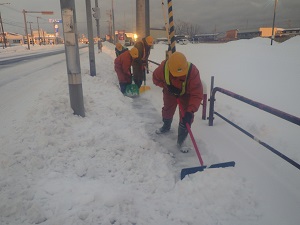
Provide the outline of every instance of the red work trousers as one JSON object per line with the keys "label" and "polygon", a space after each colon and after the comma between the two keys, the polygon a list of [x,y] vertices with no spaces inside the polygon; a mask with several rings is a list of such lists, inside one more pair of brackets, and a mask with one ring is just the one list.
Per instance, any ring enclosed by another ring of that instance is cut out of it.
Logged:
{"label": "red work trousers", "polygon": [[[172,94],[165,88],[163,88],[163,105],[164,103],[162,110],[162,118],[166,119],[170,119],[174,116],[177,106],[176,96]],[[181,95],[183,96],[179,96],[180,102],[182,106],[184,111],[183,114],[185,113],[188,106],[188,96],[186,95]],[[180,114],[179,113],[179,118],[181,118]]]}

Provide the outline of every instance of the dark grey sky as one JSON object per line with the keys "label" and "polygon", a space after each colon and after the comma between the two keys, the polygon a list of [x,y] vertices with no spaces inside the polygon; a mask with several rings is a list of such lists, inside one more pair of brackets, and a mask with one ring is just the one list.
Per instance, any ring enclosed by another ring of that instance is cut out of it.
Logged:
{"label": "dark grey sky", "polygon": [[[201,28],[201,33],[221,32],[231,29],[254,29],[263,26],[272,26],[275,0],[173,0],[173,15],[175,21],[182,21],[197,25]],[[37,16],[42,17],[39,21],[40,27],[48,32],[53,32],[53,26],[48,22],[48,18],[61,19],[60,0],[0,0],[0,10],[4,24],[4,30],[24,34],[24,21],[22,11],[24,9],[28,11],[38,11],[49,10],[54,11],[55,15],[47,16],[39,14],[28,14],[27,20],[32,23],[33,29],[37,29]],[[278,27],[287,28],[291,27],[296,28],[300,28],[300,0],[278,0],[275,25]],[[135,31],[135,10],[136,0],[114,0],[115,24],[116,29],[124,29],[128,32]],[[150,27],[161,28],[164,26],[164,21],[161,0],[150,0]],[[86,33],[86,13],[85,0],[75,0],[77,17],[77,25],[79,33]],[[101,11],[101,34],[108,33],[108,11],[112,6],[112,0],[98,0]],[[91,0],[92,7],[96,0]],[[1,5],[1,3],[11,3],[8,5]],[[166,9],[167,11],[167,0],[165,0]]]}

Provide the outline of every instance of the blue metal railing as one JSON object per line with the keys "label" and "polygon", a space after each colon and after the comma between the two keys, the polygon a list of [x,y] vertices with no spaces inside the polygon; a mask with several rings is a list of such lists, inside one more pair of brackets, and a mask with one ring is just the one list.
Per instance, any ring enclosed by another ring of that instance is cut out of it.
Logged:
{"label": "blue metal railing", "polygon": [[218,116],[245,134],[277,155],[294,166],[300,170],[300,165],[280,152],[264,142],[260,140],[256,137],[242,128],[235,124],[231,121],[223,116],[219,113],[214,111],[214,107],[215,95],[217,91],[248,104],[253,106],[264,111],[272,114],[285,120],[300,126],[300,118],[297,117],[276,109],[261,103],[252,100],[232,92],[219,87],[213,87],[214,79],[212,76],[211,83],[211,91],[209,113],[209,126],[213,126],[214,114]]}

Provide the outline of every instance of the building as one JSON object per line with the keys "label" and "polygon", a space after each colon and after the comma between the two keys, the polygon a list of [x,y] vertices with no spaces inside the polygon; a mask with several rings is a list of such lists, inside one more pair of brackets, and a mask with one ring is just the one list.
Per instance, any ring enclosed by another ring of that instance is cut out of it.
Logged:
{"label": "building", "polygon": [[238,33],[238,29],[232,29],[234,30],[230,30],[226,31],[226,35],[225,36],[226,41],[227,41],[237,40]]}
{"label": "building", "polygon": [[[260,30],[258,31],[261,31],[261,37],[272,37],[272,33],[273,29],[272,27],[262,27],[258,29]],[[279,29],[280,31],[281,29],[281,28],[274,27],[274,34],[275,36]]]}
{"label": "building", "polygon": [[202,42],[214,42],[218,41],[218,35],[220,34],[216,33],[211,33],[213,34],[201,34],[195,35],[193,36],[191,41],[195,43]]}
{"label": "building", "polygon": [[254,38],[262,36],[261,35],[261,31],[260,31],[256,29],[252,30],[238,30],[237,37],[237,39],[250,39]]}
{"label": "building", "polygon": [[[36,31],[32,31],[32,33],[28,33],[28,37],[31,45],[32,44],[58,44],[63,43],[63,39],[60,37],[56,37],[56,35],[54,34],[49,34],[45,31],[44,30],[40,30],[40,32]],[[27,37],[25,34],[24,36],[20,34],[16,33],[8,32],[6,32],[4,33],[6,41],[6,46],[10,46],[27,44]],[[3,35],[0,35],[0,43],[2,43],[4,45]]]}
{"label": "building", "polygon": [[298,35],[300,35],[300,28],[290,28],[288,29],[282,29],[278,30],[275,36],[275,41],[279,42],[283,42],[289,39]]}
{"label": "building", "polygon": [[289,36],[293,37],[294,36],[300,35],[300,28],[291,28],[287,29],[283,29],[279,31],[278,32],[278,36]]}
{"label": "building", "polygon": [[[6,45],[9,46],[20,45],[24,43],[23,35],[15,33],[7,32],[4,33],[6,41]],[[4,43],[3,36],[2,34],[0,37],[0,42],[3,43]]]}
{"label": "building", "polygon": [[168,35],[167,34],[166,29],[160,28],[150,28],[150,34],[154,39],[155,40],[158,38],[167,38]]}

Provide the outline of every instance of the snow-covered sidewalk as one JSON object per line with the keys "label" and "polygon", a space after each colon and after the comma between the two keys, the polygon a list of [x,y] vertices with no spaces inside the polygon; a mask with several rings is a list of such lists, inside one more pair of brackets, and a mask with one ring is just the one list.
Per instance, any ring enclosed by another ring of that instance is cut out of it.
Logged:
{"label": "snow-covered sidewalk", "polygon": [[[282,224],[297,225],[300,218],[296,207],[300,205],[300,175],[297,171],[221,120],[216,118],[215,127],[207,127],[207,121],[202,121],[200,112],[196,113],[197,119],[192,128],[205,163],[213,163],[231,160],[236,160],[236,168],[212,169],[188,177],[181,181],[178,176],[181,167],[199,165],[195,153],[191,152],[185,156],[177,152],[172,152],[176,139],[178,117],[174,121],[171,134],[162,138],[151,135],[161,124],[162,91],[151,83],[151,74],[147,75],[147,84],[151,86],[151,91],[135,100],[123,96],[118,88],[117,77],[113,68],[114,50],[111,44],[105,43],[102,53],[96,55],[97,76],[93,77],[89,76],[89,64],[87,49],[81,49],[81,62],[84,102],[86,113],[86,118],[74,116],[70,107],[66,66],[63,55],[45,58],[19,65],[14,68],[0,69],[1,75],[7,77],[14,73],[15,79],[6,79],[6,83],[0,86],[1,121],[0,140],[0,224],[17,225],[21,224],[108,225],[146,225],[169,224],[175,225],[190,224],[238,224],[249,225]],[[228,53],[226,44],[215,47],[208,45],[178,46],[178,50],[190,52],[188,59],[201,68],[203,80],[208,83],[210,73],[204,64],[209,58],[203,61],[205,54],[195,57],[191,49],[199,47],[198,51],[217,52],[220,59]],[[150,58],[158,63],[163,59],[165,45],[155,45]],[[246,48],[244,42],[227,43],[231,49]],[[220,102],[219,108],[229,110],[230,106]],[[239,111],[235,111],[236,119],[245,119]],[[236,89],[244,89],[248,93],[247,85],[243,84]],[[224,69],[230,62],[225,62],[218,70]],[[256,40],[257,44],[264,46],[263,41]],[[293,153],[294,159],[299,159],[299,154]],[[151,65],[150,70],[154,70],[155,66]],[[250,41],[250,49],[254,44]],[[224,80],[218,77],[218,82]]]}

